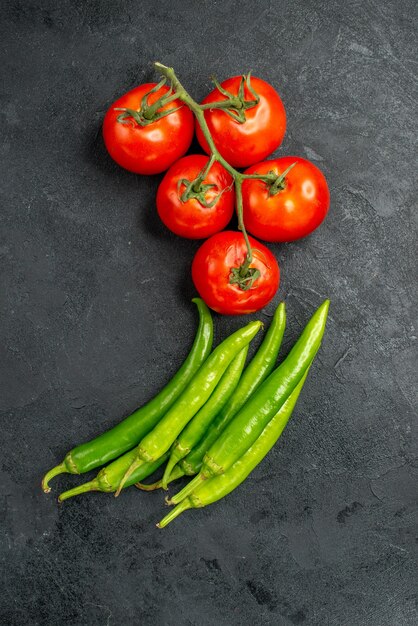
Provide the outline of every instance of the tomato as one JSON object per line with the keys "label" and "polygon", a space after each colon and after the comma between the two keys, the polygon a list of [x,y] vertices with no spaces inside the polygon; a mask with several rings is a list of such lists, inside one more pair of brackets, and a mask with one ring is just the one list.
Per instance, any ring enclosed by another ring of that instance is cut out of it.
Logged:
{"label": "tomato", "polygon": [[330,196],[328,187],[325,177],[319,169],[309,161],[299,157],[283,157],[254,165],[246,170],[244,174],[266,174],[271,171],[278,175],[283,173],[288,167],[295,163],[294,167],[286,174],[284,181],[284,188],[273,195],[269,195],[269,184],[256,179],[244,180],[242,191],[243,197],[244,219],[247,230],[256,236],[267,241],[276,242],[287,242],[299,239],[306,236],[316,229],[323,221],[328,211],[330,203]]}
{"label": "tomato", "polygon": [[[286,127],[286,113],[281,99],[277,92],[267,82],[252,76],[249,83],[258,95],[260,99],[258,104],[245,110],[246,121],[242,123],[234,120],[222,109],[206,109],[205,118],[217,148],[221,154],[232,166],[240,168],[254,164],[270,155],[282,142]],[[221,83],[221,87],[237,96],[242,77],[236,76]],[[202,104],[224,100],[228,98],[216,88],[203,100]],[[209,147],[198,123],[196,130],[198,140],[205,152],[209,153]],[[253,100],[254,96],[246,86],[244,92],[246,100]]]}
{"label": "tomato", "polygon": [[[209,205],[218,198],[213,206],[204,206],[193,192],[191,197],[183,202],[181,198],[187,187],[186,183],[179,183],[186,180],[190,182],[196,179],[208,163],[209,159],[206,155],[189,155],[174,163],[164,177],[158,189],[156,201],[159,215],[164,224],[175,234],[192,239],[206,238],[225,228],[231,219],[234,209],[234,200],[235,196],[232,177],[220,163],[216,162],[212,165],[201,186],[202,199]],[[214,187],[204,188],[207,184]]]}
{"label": "tomato", "polygon": [[259,269],[260,275],[248,290],[243,290],[237,285],[230,282],[232,268],[240,267],[245,260],[247,252],[245,241],[242,233],[231,231],[223,231],[206,240],[198,250],[192,264],[192,279],[199,294],[208,306],[219,313],[230,315],[235,315],[251,313],[264,307],[273,297],[278,289],[280,274],[278,264],[274,256],[267,247],[250,237],[250,244],[252,248],[253,260],[250,267]]}
{"label": "tomato", "polygon": [[[123,112],[115,109],[131,109],[136,111],[140,110],[142,100],[157,84],[148,83],[139,86],[128,92],[111,105],[105,116],[103,126],[103,136],[106,147],[110,155],[119,165],[132,172],[139,174],[155,174],[164,171],[187,151],[191,143],[194,130],[194,120],[193,115],[189,108],[178,100],[169,103],[162,107],[159,112],[182,107],[177,110],[148,124],[141,126],[131,117],[125,117],[123,124],[117,120]],[[155,92],[150,93],[146,102],[150,106],[170,90],[164,85]]]}

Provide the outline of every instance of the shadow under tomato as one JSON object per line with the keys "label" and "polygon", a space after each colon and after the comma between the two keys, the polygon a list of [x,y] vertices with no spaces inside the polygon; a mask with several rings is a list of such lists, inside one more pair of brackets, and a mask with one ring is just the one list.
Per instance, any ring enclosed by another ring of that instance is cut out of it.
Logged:
{"label": "shadow under tomato", "polygon": [[102,135],[102,124],[105,111],[100,111],[95,114],[95,120],[92,121],[86,133],[85,151],[85,155],[89,163],[93,164],[103,172],[105,172],[114,176],[119,167],[111,158],[108,153],[105,146]]}

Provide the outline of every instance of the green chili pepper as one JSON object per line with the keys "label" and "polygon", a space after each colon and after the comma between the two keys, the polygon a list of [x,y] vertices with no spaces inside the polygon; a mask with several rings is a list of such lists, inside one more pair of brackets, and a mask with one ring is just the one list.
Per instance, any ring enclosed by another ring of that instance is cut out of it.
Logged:
{"label": "green chili pepper", "polygon": [[[282,301],[277,308],[269,328],[257,352],[242,374],[238,387],[223,409],[208,428],[204,436],[185,458],[180,461],[179,465],[175,467],[167,484],[185,475],[195,475],[200,471],[205,454],[244,404],[254,392],[273,370],[280,348],[286,324],[286,316],[285,305]],[[159,481],[151,485],[144,485],[140,483],[136,485],[139,489],[150,490],[161,488],[163,482]]]}
{"label": "green chili pepper", "polygon": [[170,457],[164,472],[162,479],[162,485],[164,489],[167,489],[168,480],[175,465],[190,452],[192,448],[202,437],[205,433],[209,425],[214,418],[223,407],[231,396],[238,384],[246,359],[248,351],[248,344],[237,355],[225,371],[222,377],[209,399],[196,414],[181,433],[172,447]]}
{"label": "green chili pepper", "polygon": [[181,367],[168,384],[150,401],[114,427],[92,440],[76,447],[67,454],[63,462],[52,469],[43,478],[42,487],[45,492],[50,492],[48,481],[60,473],[67,473],[78,474],[87,472],[119,456],[136,445],[153,428],[181,394],[212,350],[213,332],[213,322],[208,308],[200,298],[196,298],[192,301],[197,305],[199,314],[199,325],[191,351]]}
{"label": "green chili pepper", "polygon": [[276,414],[270,421],[252,446],[224,473],[202,482],[198,488],[179,504],[156,525],[162,529],[187,509],[205,507],[223,498],[240,485],[267,454],[277,441],[281,435],[291,416],[308,373],[307,369],[304,375],[294,390]]}
{"label": "green chili pepper", "polygon": [[[122,478],[136,457],[136,449],[132,449],[105,467],[101,469],[94,479],[67,491],[63,492],[58,499],[61,502],[77,495],[91,491],[112,492],[116,491]],[[137,481],[146,478],[156,471],[169,457],[169,451],[155,462],[147,463],[138,468],[131,476],[124,486],[127,487],[133,484]]]}
{"label": "green chili pepper", "polygon": [[202,366],[179,398],[150,433],[144,437],[137,449],[137,460],[133,463],[121,482],[118,490],[115,495],[119,495],[121,489],[127,479],[135,469],[146,462],[157,460],[161,456],[168,450],[186,425],[208,399],[228,366],[234,358],[254,337],[262,325],[260,321],[254,321],[232,334],[215,349]]}
{"label": "green chili pepper", "polygon": [[212,476],[224,473],[236,461],[242,456],[255,441],[269,421],[296,387],[319,348],[325,328],[330,300],[326,300],[313,315],[296,343],[287,357],[281,364],[265,381],[237,414],[206,454],[199,474],[182,490],[171,499],[170,504],[177,504],[190,494],[204,480]]}

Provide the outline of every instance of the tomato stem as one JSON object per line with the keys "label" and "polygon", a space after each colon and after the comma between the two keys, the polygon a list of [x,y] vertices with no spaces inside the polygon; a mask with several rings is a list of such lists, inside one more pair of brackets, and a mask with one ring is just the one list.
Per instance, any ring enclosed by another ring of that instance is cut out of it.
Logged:
{"label": "tomato stem", "polygon": [[243,178],[240,173],[235,179],[236,202],[238,222],[238,228],[243,234],[247,249],[247,254],[243,263],[237,268],[231,268],[230,282],[233,284],[237,284],[242,290],[249,290],[260,275],[259,269],[250,267],[252,260],[252,250],[244,223],[243,212],[242,187]]}
{"label": "tomato stem", "polygon": [[205,179],[216,160],[216,155],[212,154],[206,165],[192,183],[192,190],[195,192],[199,192],[201,189],[201,185],[204,180]]}
{"label": "tomato stem", "polygon": [[235,180],[236,202],[238,222],[238,228],[243,234],[246,243],[247,249],[247,254],[245,263],[247,270],[252,260],[252,250],[249,242],[248,235],[245,228],[243,214],[242,186],[242,177],[240,173],[239,175]]}
{"label": "tomato stem", "polygon": [[[258,269],[250,266],[253,259],[252,251],[245,225],[243,216],[242,183],[247,178],[257,178],[273,185],[277,179],[276,175],[270,173],[266,175],[249,175],[241,174],[224,159],[217,149],[205,118],[204,110],[210,108],[222,108],[237,121],[241,123],[245,121],[245,110],[257,105],[259,101],[259,95],[252,89],[250,81],[250,73],[242,77],[238,95],[234,96],[222,88],[216,79],[213,79],[214,84],[221,93],[226,96],[227,100],[207,105],[200,105],[190,96],[177,77],[173,69],[155,61],[154,68],[169,81],[176,97],[188,106],[195,116],[209,147],[211,157],[206,167],[192,183],[188,185],[185,193],[198,194],[201,189],[201,184],[214,162],[218,161],[232,176],[235,184],[238,227],[243,234],[247,250],[246,258],[239,268],[231,268],[230,282],[236,284],[243,290],[250,289],[261,273]],[[255,100],[244,100],[245,86],[249,91]],[[180,181],[187,185],[188,181]]]}
{"label": "tomato stem", "polygon": [[257,179],[267,183],[274,183],[277,179],[277,175],[272,172],[264,175],[262,174],[241,174],[242,178],[245,180]]}
{"label": "tomato stem", "polygon": [[286,187],[286,177],[290,170],[296,165],[296,161],[286,168],[284,172],[278,176],[275,176],[273,172],[271,172],[275,177],[274,182],[270,185],[269,192],[269,196],[273,196]]}

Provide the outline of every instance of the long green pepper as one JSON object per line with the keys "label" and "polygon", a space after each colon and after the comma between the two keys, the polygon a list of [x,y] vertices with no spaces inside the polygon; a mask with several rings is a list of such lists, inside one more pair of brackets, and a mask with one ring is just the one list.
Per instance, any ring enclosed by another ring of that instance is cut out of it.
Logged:
{"label": "long green pepper", "polygon": [[168,501],[169,504],[177,504],[194,491],[201,482],[212,476],[224,473],[235,462],[241,457],[256,440],[272,417],[280,408],[298,384],[318,350],[324,333],[330,300],[326,300],[316,311],[306,326],[301,335],[289,354],[279,367],[271,374],[242,408],[205,455],[202,467],[199,474],[181,491]]}
{"label": "long green pepper", "polygon": [[194,445],[202,438],[211,422],[232,395],[238,384],[245,364],[249,346],[247,344],[238,354],[233,360],[226,370],[212,394],[208,400],[196,414],[181,433],[173,445],[171,451],[169,460],[166,466],[162,480],[162,487],[167,490],[167,484],[172,470],[177,463],[189,453]]}
{"label": "long green pepper", "polygon": [[126,481],[135,469],[146,462],[155,461],[168,450],[186,425],[209,398],[229,364],[234,358],[254,337],[261,328],[262,322],[254,321],[232,334],[215,349],[199,370],[182,394],[150,433],[144,437],[137,449],[137,457],[123,478],[115,495],[118,496]]}
{"label": "long green pepper", "polygon": [[[181,460],[173,469],[168,483],[173,481],[185,475],[195,475],[200,471],[205,454],[230,422],[245,403],[271,372],[275,365],[280,348],[286,324],[286,313],[284,301],[277,307],[267,332],[261,344],[253,358],[245,369],[239,382],[238,388],[216,418],[210,425],[202,438],[186,457]],[[144,490],[153,490],[162,487],[162,480],[151,485],[137,484],[138,488]]]}
{"label": "long green pepper", "polygon": [[42,480],[42,488],[47,494],[50,490],[49,480],[61,473],[81,474],[100,466],[117,457],[134,447],[153,428],[181,394],[212,350],[213,332],[213,324],[211,315],[207,306],[199,297],[192,300],[197,306],[199,314],[199,325],[191,351],[183,364],[168,384],[150,401],[114,427],[92,440],[76,447],[67,454],[64,461],[49,471]]}
{"label": "long green pepper", "polygon": [[162,529],[187,509],[194,508],[201,508],[209,505],[223,498],[240,485],[263,459],[279,439],[291,416],[307,376],[309,367],[300,382],[276,414],[265,427],[255,442],[225,473],[213,477],[201,483],[196,490],[181,502],[156,525]]}

